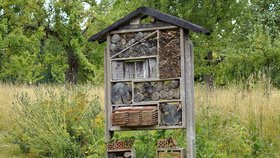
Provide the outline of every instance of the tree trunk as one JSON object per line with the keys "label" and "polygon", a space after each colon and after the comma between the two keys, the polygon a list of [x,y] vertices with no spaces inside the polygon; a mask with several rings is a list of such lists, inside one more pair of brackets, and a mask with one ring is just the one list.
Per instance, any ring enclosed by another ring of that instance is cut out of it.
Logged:
{"label": "tree trunk", "polygon": [[79,68],[78,60],[77,56],[73,53],[71,52],[67,52],[69,53],[68,56],[68,67],[69,65],[67,72],[66,70],[65,79],[65,84],[69,84],[73,85],[77,83],[78,77],[78,66]]}
{"label": "tree trunk", "polygon": [[[209,90],[213,90],[214,86],[214,78],[211,72],[209,73],[204,75],[204,79],[206,83],[206,85],[208,89]],[[213,64],[212,65],[213,57],[213,52],[211,51],[209,51],[207,55],[207,59],[206,57],[207,62],[207,66],[211,67]]]}

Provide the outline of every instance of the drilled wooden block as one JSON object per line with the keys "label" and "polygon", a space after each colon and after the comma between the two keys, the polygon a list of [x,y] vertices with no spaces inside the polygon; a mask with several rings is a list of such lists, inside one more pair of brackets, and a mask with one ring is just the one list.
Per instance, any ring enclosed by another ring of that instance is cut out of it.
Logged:
{"label": "drilled wooden block", "polygon": [[134,141],[135,140],[127,140],[123,141],[121,140],[116,140],[118,141],[114,141],[112,142],[107,144],[107,150],[110,151],[118,151],[127,149],[131,149],[133,145]]}
{"label": "drilled wooden block", "polygon": [[160,149],[169,149],[176,148],[177,147],[176,142],[177,141],[171,138],[167,138],[169,139],[165,139],[159,140],[157,142],[157,148]]}

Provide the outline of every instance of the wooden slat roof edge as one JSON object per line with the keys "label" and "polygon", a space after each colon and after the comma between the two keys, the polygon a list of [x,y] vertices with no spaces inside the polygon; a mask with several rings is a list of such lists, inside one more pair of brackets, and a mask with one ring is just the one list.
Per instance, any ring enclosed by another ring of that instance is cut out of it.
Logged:
{"label": "wooden slat roof edge", "polygon": [[97,33],[92,36],[88,39],[89,42],[98,40],[97,41],[100,43],[104,42],[106,38],[105,38],[107,33],[127,23],[134,18],[142,14],[145,15],[153,17],[153,18],[161,20],[161,21],[169,23],[180,27],[186,29],[188,29],[195,32],[202,33],[209,35],[210,33],[208,30],[201,26],[195,24],[186,20],[181,19],[177,17],[173,16],[169,14],[163,13],[159,11],[146,7],[139,7],[134,11],[130,13],[116,22]]}

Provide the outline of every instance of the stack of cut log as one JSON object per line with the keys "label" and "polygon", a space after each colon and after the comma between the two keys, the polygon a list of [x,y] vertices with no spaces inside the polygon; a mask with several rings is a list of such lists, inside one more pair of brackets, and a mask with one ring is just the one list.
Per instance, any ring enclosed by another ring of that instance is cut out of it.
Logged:
{"label": "stack of cut log", "polygon": [[181,68],[180,41],[180,35],[179,31],[160,31],[159,40],[159,68],[160,78],[163,79],[180,77],[181,75]]}
{"label": "stack of cut log", "polygon": [[125,82],[118,82],[120,83],[116,83],[112,85],[111,96],[111,100],[113,104],[130,104],[132,99],[132,90],[131,83]]}
{"label": "stack of cut log", "polygon": [[180,102],[172,102],[170,103],[160,103],[161,116],[161,120],[160,125],[168,126],[177,125],[181,125],[182,123],[182,107]]}
{"label": "stack of cut log", "polygon": [[117,108],[113,111],[112,116],[112,124],[113,126],[130,127],[147,126],[151,126],[159,124],[158,123],[158,111],[156,106],[140,106],[136,107],[123,107]]}
{"label": "stack of cut log", "polygon": [[150,82],[136,83],[134,89],[134,101],[136,102],[149,101],[168,100],[176,99],[180,99],[180,84],[179,80],[172,80],[170,81],[158,81]]}
{"label": "stack of cut log", "polygon": [[[152,32],[147,32],[141,33],[143,32],[137,32],[139,33],[134,33],[118,34],[114,34],[111,38],[110,50],[111,54],[109,55],[113,56],[122,51],[124,51],[123,52],[116,56],[120,58],[136,57],[143,56],[156,55],[157,53],[157,41],[156,36],[152,36],[148,38],[144,39],[142,39],[152,34],[150,33]],[[135,43],[138,42],[137,44]]]}

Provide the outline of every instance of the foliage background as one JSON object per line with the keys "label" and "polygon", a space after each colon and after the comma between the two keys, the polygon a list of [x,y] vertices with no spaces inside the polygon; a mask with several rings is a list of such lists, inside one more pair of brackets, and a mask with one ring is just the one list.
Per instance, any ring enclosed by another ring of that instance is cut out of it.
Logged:
{"label": "foliage background", "polygon": [[[228,85],[232,83],[245,84],[249,78],[257,76],[260,72],[265,74],[273,86],[280,87],[280,44],[279,29],[280,25],[279,0],[268,1],[256,0],[230,1],[214,0],[190,0],[186,1],[178,0],[132,0],[128,1],[120,0],[103,0],[99,2],[84,0],[70,1],[52,0],[31,0],[27,2],[23,0],[1,0],[0,9],[0,81],[16,83],[65,83],[63,82],[101,84],[103,80],[103,58],[105,45],[87,42],[88,38],[137,8],[141,6],[147,6],[174,15],[205,27],[213,33],[209,36],[191,33],[191,37],[195,46],[195,78],[197,82],[203,82],[203,75],[208,74],[214,75],[216,85]],[[213,61],[209,63],[205,59],[209,51],[213,52]]]}
{"label": "foliage background", "polygon": [[[0,67],[1,111],[6,111],[0,114],[0,156],[7,157],[7,151],[14,152],[11,142],[20,146],[21,151],[27,154],[19,157],[68,157],[73,155],[77,157],[103,157],[105,151],[104,140],[104,119],[102,106],[104,103],[96,97],[88,94],[103,94],[103,88],[96,88],[92,91],[92,85],[101,85],[103,81],[103,61],[105,44],[87,42],[88,38],[137,8],[141,6],[146,6],[174,15],[205,27],[213,33],[209,36],[191,33],[195,48],[195,83],[203,83],[205,74],[214,75],[216,88],[210,94],[206,87],[197,84],[196,89],[196,103],[197,157],[279,157],[280,110],[278,104],[279,100],[280,74],[280,38],[279,34],[280,20],[280,0],[267,1],[257,0],[228,1],[220,0],[104,0],[98,2],[90,0],[0,0]],[[144,131],[133,133],[118,133],[114,139],[123,139],[129,137],[136,138],[135,146],[138,157],[149,158],[154,157],[156,140],[160,138],[174,136],[180,146],[184,146],[184,131],[176,130],[172,131]],[[67,82],[89,85],[69,90],[60,85]],[[206,56],[209,51],[213,52],[213,62],[206,61]],[[12,96],[19,91],[25,92],[16,97]],[[14,102],[13,110],[10,102]]]}

